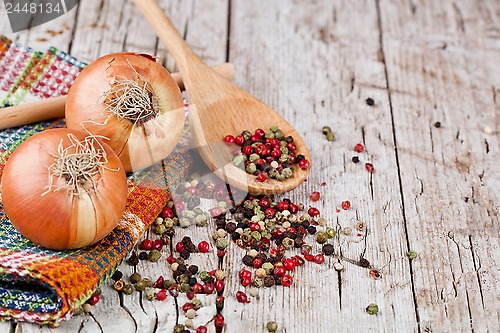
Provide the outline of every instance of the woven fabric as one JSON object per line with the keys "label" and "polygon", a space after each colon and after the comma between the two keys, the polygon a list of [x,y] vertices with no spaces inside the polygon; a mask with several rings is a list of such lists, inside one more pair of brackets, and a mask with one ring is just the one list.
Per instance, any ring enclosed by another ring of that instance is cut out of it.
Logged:
{"label": "woven fabric", "polygon": [[[130,251],[141,235],[155,219],[166,203],[171,193],[184,178],[191,161],[191,156],[186,152],[188,140],[183,138],[174,152],[162,163],[145,170],[128,175],[129,192],[126,211],[119,224],[110,234],[97,244],[82,249],[70,251],[51,251],[34,244],[17,232],[6,215],[0,201],[0,317],[5,320],[11,319],[55,326],[62,320],[70,318],[74,311],[86,301],[100,284],[110,277]],[[26,73],[24,69],[17,73],[18,77],[8,77],[9,81],[15,80],[8,92],[7,101],[15,104],[64,94],[85,64],[80,62],[64,53],[52,48]],[[41,123],[0,131],[0,182],[3,169],[10,155],[18,145],[35,133],[52,128],[65,126],[64,119]],[[27,50],[18,45],[12,46],[2,56],[0,63],[9,55],[12,47]],[[0,47],[8,47],[9,43],[3,42]],[[0,67],[0,72],[8,72]],[[8,40],[4,36],[0,41]],[[6,80],[5,75],[0,84]]]}

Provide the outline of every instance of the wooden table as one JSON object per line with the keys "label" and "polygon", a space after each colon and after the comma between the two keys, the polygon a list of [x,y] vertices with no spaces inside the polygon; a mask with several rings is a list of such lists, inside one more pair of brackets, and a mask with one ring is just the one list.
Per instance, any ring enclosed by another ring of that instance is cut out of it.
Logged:
{"label": "wooden table", "polygon": [[[309,263],[295,271],[295,283],[289,288],[264,288],[247,305],[236,302],[234,295],[241,288],[236,274],[241,266],[242,250],[231,244],[225,267],[228,276],[225,297],[226,332],[266,332],[265,325],[270,320],[276,321],[283,332],[500,332],[499,212],[500,194],[500,0],[425,1],[421,0],[256,1],[232,0],[162,0],[162,5],[194,50],[212,66],[230,60],[236,67],[236,83],[273,107],[298,129],[310,149],[313,164],[308,181],[287,196],[310,205],[309,193],[318,189],[323,197],[317,206],[331,225],[341,231],[334,249],[344,257],[357,260],[362,256],[382,272],[382,279],[374,280],[368,270],[341,259],[345,269],[339,273],[332,268],[337,259],[329,257],[323,266]],[[16,34],[9,33],[4,7],[0,7],[0,31],[17,41],[43,51],[53,45],[83,60],[90,61],[108,53],[120,51],[138,51],[157,55],[168,69],[175,70],[175,65],[146,22],[131,1],[84,0],[77,9],[45,25]],[[107,282],[102,288],[101,300],[88,315],[75,316],[56,330],[24,323],[1,323],[1,332],[170,332],[175,322],[174,301],[150,302],[137,293],[130,296],[118,295]],[[358,242],[342,234],[342,229],[364,220],[368,227],[367,235]],[[166,264],[141,264],[136,269],[146,276],[169,275]],[[211,255],[197,258],[199,265],[216,268],[216,257]],[[210,236],[208,229],[187,229],[196,241]],[[214,299],[207,298],[201,318],[215,314]],[[328,142],[321,132],[324,125],[331,126],[336,141]],[[376,303],[381,311],[376,315],[368,315],[365,309],[369,303]],[[366,152],[357,155],[352,149],[358,141],[366,145]],[[349,210],[336,212],[344,199],[353,203]],[[374,163],[375,171],[372,175],[365,170],[364,162]],[[410,250],[418,252],[418,258],[409,261],[406,253]],[[122,265],[122,271],[129,275],[133,270],[129,265]],[[350,160],[356,154],[362,162],[355,164]]]}

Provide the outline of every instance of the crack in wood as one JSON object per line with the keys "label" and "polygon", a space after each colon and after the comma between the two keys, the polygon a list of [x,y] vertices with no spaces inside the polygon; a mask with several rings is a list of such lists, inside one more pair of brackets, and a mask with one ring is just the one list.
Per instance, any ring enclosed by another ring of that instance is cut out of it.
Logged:
{"label": "crack in wood", "polygon": [[75,20],[72,28],[70,41],[68,45],[68,54],[71,54],[72,50],[73,42],[75,38],[77,28],[78,24],[78,20],[79,14],[80,5],[77,5],[76,8],[75,16]]}
{"label": "crack in wood", "polygon": [[452,5],[456,15],[457,23],[459,29],[464,33],[465,33],[465,27],[463,15],[460,9],[455,2]]}
{"label": "crack in wood", "polygon": [[483,293],[481,280],[479,271],[481,267],[480,262],[478,257],[477,259],[479,262],[477,266],[476,261],[476,255],[475,253],[471,235],[468,236],[469,241],[472,260],[478,283],[479,290],[481,301],[481,302],[483,309],[485,309],[484,298]]}
{"label": "crack in wood", "polygon": [[104,333],[103,327],[102,327],[100,323],[90,311],[89,315],[96,323],[99,328],[100,332],[103,333]]}
{"label": "crack in wood", "polygon": [[229,62],[230,56],[231,35],[231,22],[232,4],[232,0],[228,0],[228,4],[227,21],[227,25],[226,44],[226,62]]}

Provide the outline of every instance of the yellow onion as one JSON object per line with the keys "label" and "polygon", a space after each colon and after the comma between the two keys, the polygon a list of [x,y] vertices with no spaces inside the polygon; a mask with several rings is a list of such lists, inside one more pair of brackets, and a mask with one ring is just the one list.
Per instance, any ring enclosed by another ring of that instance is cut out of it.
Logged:
{"label": "yellow onion", "polygon": [[12,154],[7,162],[2,175],[1,188],[2,200],[6,214],[19,232],[33,242],[47,248],[58,250],[80,248],[97,242],[110,233],[117,225],[125,210],[127,194],[127,182],[125,173],[118,157],[112,149],[100,140],[83,132],[62,128],[48,130],[35,134],[20,145]]}
{"label": "yellow onion", "polygon": [[184,124],[184,102],[178,85],[167,70],[148,55],[132,53],[117,53],[104,56],[93,62],[82,71],[69,91],[65,111],[67,126],[74,129],[84,129],[95,135],[103,136],[109,139],[107,143],[118,155],[127,173],[148,167],[164,159],[173,149],[181,136]]}

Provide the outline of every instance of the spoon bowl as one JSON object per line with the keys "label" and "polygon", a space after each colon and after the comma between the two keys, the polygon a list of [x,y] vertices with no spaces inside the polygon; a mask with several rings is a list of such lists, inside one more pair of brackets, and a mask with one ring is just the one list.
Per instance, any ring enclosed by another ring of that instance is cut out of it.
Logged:
{"label": "spoon bowl", "polygon": [[272,126],[278,126],[286,136],[291,135],[297,148],[296,153],[304,155],[306,159],[310,161],[310,155],[301,137],[287,121],[270,107],[247,92],[218,75],[195,54],[185,42],[155,0],[134,0],[136,4],[163,42],[174,59],[183,77],[190,105],[189,112],[189,119],[195,143],[203,160],[212,171],[230,185],[253,194],[275,194],[287,192],[296,187],[306,179],[309,169],[303,170],[295,165],[292,177],[281,181],[269,178],[263,182],[256,182],[256,177],[245,172],[243,166],[237,167],[232,164],[232,156],[231,151],[223,142],[223,138],[228,134],[237,135],[244,130],[253,131],[258,128],[267,130]]}

